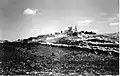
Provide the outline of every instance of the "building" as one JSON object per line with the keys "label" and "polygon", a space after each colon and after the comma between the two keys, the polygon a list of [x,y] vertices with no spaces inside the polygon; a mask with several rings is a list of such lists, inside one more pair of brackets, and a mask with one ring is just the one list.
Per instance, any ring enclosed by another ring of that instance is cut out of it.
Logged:
{"label": "building", "polygon": [[67,28],[69,29],[64,31],[66,35],[67,34],[69,36],[77,36],[78,34],[77,26],[75,26],[74,30],[72,26],[71,26]]}

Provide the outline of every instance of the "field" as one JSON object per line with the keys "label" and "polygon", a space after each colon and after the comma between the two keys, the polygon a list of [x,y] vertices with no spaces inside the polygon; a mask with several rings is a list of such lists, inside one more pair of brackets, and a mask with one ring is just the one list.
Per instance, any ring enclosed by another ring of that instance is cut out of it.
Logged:
{"label": "field", "polygon": [[53,76],[58,76],[56,75],[62,76],[67,75],[71,76],[86,75],[94,75],[92,74],[99,75],[118,75],[119,73],[119,58],[120,57],[107,54],[98,54],[90,52],[86,50],[81,50],[77,48],[54,47],[50,46],[42,45],[38,43],[28,43],[15,42],[11,43],[1,43],[0,46],[0,74],[9,75],[23,75],[27,74],[30,75],[34,75]]}

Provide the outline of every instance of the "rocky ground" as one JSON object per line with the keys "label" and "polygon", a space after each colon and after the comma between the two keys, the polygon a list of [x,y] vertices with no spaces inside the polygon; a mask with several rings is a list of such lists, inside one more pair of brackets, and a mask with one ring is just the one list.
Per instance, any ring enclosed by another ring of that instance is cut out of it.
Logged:
{"label": "rocky ground", "polygon": [[30,74],[35,75],[51,76],[71,76],[86,75],[94,75],[92,74],[99,75],[118,75],[119,73],[119,57],[117,56],[112,55],[100,54],[93,53],[83,50],[81,50],[77,48],[65,48],[48,46],[39,44],[40,43],[25,43],[17,42],[13,42],[11,43],[1,43],[0,46],[0,74],[9,75],[15,74],[20,75]]}

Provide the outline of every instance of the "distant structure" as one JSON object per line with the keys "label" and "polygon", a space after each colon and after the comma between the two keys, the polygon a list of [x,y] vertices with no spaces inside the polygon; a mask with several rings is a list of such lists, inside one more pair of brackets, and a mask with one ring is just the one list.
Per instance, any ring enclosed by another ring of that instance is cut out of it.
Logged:
{"label": "distant structure", "polygon": [[68,26],[68,32],[73,32],[73,29],[71,25],[69,28]]}
{"label": "distant structure", "polygon": [[75,32],[77,32],[77,24],[75,27]]}
{"label": "distant structure", "polygon": [[77,24],[74,29],[72,28],[74,27],[70,26],[69,25],[68,30],[66,30],[63,32],[69,36],[77,36],[78,35]]}

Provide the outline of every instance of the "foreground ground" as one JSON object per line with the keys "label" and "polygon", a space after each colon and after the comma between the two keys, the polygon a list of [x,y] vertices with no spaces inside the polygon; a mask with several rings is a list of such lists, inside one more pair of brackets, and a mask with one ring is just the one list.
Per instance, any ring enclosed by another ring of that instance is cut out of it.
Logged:
{"label": "foreground ground", "polygon": [[77,76],[83,74],[87,74],[104,75],[118,75],[119,73],[119,57],[117,56],[115,57],[111,55],[102,54],[98,54],[87,52],[84,50],[69,48],[52,47],[50,46],[41,45],[37,43],[23,43],[25,44],[19,43],[3,43],[5,44],[0,44],[0,74],[18,74],[16,75],[25,74],[38,74],[46,76],[54,76],[58,75],[60,76],[64,75]]}

